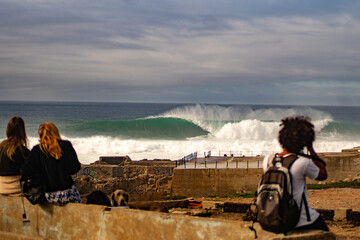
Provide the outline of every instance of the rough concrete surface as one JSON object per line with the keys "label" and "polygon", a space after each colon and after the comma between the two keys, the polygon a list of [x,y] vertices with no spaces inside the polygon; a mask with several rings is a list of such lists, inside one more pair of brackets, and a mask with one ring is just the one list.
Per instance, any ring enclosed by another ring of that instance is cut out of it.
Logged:
{"label": "rough concrete surface", "polygon": [[[79,204],[73,204],[71,203],[61,207],[49,204],[43,205],[32,205],[26,201],[24,206],[26,211],[28,223],[24,224],[22,216],[23,212],[21,197],[12,197],[0,196],[0,231],[4,231],[31,237],[41,237],[51,239],[102,239],[106,240],[111,239],[162,239],[166,240],[170,239],[189,239],[193,240],[202,239],[207,239],[246,240],[255,238],[254,232],[249,229],[250,223],[238,221],[215,219],[209,219],[197,217],[172,215],[173,214],[120,208],[109,208],[102,206]],[[262,230],[259,224],[255,224],[254,228],[256,229],[259,240],[264,239],[335,239],[333,235],[329,233],[317,232],[287,236],[272,233]]]}

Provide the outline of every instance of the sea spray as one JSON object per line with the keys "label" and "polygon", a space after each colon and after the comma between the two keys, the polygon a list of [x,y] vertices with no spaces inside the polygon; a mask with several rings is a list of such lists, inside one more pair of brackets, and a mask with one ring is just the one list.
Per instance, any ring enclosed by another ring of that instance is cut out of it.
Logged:
{"label": "sea spray", "polygon": [[279,130],[279,122],[262,122],[258,120],[245,120],[235,123],[228,123],[223,126],[220,130],[215,133],[215,136],[220,139],[234,139],[245,140],[270,140],[276,138],[277,134]]}
{"label": "sea spray", "polygon": [[266,107],[255,109],[253,107],[242,105],[225,106],[213,105],[203,105],[197,104],[195,105],[188,105],[175,108],[169,111],[163,113],[157,116],[168,117],[172,117],[181,118],[194,121],[203,120],[226,121],[237,121],[249,119],[266,120],[270,121],[271,120],[277,121],[285,117],[298,115],[311,116],[312,120],[332,119],[332,117],[329,113],[325,112],[309,107],[290,107],[286,108],[272,107]]}

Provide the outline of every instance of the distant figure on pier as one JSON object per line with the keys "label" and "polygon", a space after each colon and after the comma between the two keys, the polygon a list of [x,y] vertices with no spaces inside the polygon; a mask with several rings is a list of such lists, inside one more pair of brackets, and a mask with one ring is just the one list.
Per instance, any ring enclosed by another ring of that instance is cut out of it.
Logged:
{"label": "distant figure on pier", "polygon": [[[275,155],[270,155],[265,157],[263,163],[264,172],[269,166],[282,167],[285,163],[286,159],[294,159],[290,165],[289,169],[292,179],[292,189],[293,197],[300,211],[300,217],[294,229],[304,230],[307,229],[330,231],[329,230],[325,222],[318,212],[310,207],[309,205],[306,182],[306,177],[318,180],[325,180],[327,177],[326,163],[318,156],[313,147],[313,143],[315,139],[314,125],[310,121],[309,117],[299,116],[282,119],[282,128],[279,133],[278,138],[279,142],[283,148],[282,152]],[[303,154],[303,150],[306,148],[310,154],[310,155]]]}
{"label": "distant figure on pier", "polygon": [[40,144],[34,146],[23,166],[22,171],[22,176],[21,180],[28,180],[38,176],[45,192],[45,197],[47,201],[56,205],[63,205],[70,202],[81,203],[81,198],[77,189],[71,176],[80,170],[80,163],[78,160],[77,155],[71,143],[68,141],[61,139],[58,129],[52,122],[46,122],[41,124],[38,131]]}
{"label": "distant figure on pier", "polygon": [[6,134],[7,138],[0,143],[0,194],[3,194],[11,196],[21,196],[20,177],[20,169],[28,155],[30,151],[27,146],[27,142],[28,142],[26,133],[24,120],[20,117],[14,116],[16,117],[11,118],[7,125]]}

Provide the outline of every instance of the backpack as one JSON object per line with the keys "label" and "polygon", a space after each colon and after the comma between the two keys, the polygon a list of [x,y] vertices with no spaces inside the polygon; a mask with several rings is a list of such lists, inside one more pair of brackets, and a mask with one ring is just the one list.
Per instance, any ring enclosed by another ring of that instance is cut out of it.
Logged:
{"label": "backpack", "polygon": [[[290,169],[292,165],[298,157],[294,153],[285,157],[280,157],[276,154],[272,161],[269,160],[269,167],[262,176],[262,178],[257,190],[256,206],[257,208],[257,220],[265,231],[266,230],[277,233],[285,233],[293,229],[299,221],[302,204],[302,201],[305,201],[305,206],[308,207],[304,193],[301,202],[300,209],[293,198],[292,179]],[[308,217],[308,208],[305,209]]]}

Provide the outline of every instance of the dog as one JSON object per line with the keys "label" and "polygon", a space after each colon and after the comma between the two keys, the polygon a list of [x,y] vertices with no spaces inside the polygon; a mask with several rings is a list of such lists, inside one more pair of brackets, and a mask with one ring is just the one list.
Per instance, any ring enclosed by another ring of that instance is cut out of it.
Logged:
{"label": "dog", "polygon": [[111,204],[114,207],[127,206],[131,209],[135,209],[146,210],[161,212],[168,212],[168,210],[165,206],[158,202],[146,201],[141,201],[129,202],[129,194],[123,190],[121,189],[117,189],[112,193],[110,198]]}
{"label": "dog", "polygon": [[87,202],[86,200],[86,204],[93,204],[97,205],[112,206],[112,204],[109,199],[107,195],[103,192],[99,190],[98,190],[93,191],[93,192],[86,196]]}
{"label": "dog", "polygon": [[117,189],[112,193],[110,198],[111,206],[118,207],[123,207],[128,206],[129,194],[123,190],[121,189]]}

